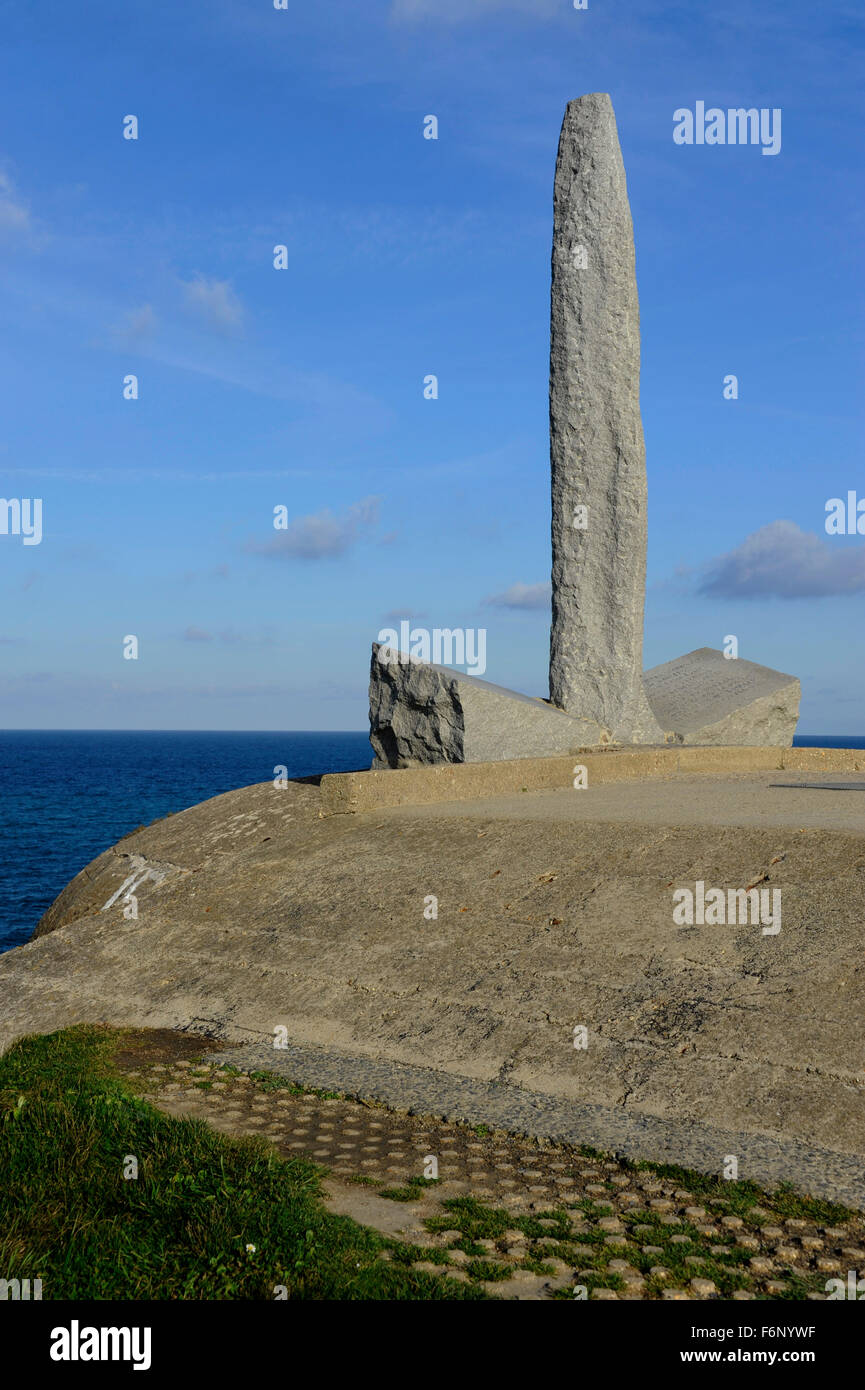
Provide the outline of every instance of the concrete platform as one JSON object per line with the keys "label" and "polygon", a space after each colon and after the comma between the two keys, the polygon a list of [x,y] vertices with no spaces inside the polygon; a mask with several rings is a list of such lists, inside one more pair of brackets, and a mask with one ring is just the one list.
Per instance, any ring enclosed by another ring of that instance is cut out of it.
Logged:
{"label": "concrete platform", "polygon": [[[699,774],[682,773],[673,778],[605,783],[579,791],[569,788],[414,806],[413,814],[418,817],[472,817],[480,819],[619,823],[638,822],[642,825],[774,827],[796,830],[814,829],[865,832],[865,786],[854,772],[841,781],[836,773],[833,784],[813,786],[810,773],[783,774],[791,785],[779,786],[779,772],[752,774],[720,774],[709,779]],[[395,814],[395,810],[382,807],[382,813]]]}
{"label": "concrete platform", "polygon": [[326,775],[321,781],[321,807],[323,814],[353,813],[385,806],[425,804],[456,800],[475,800],[492,796],[573,787],[575,767],[584,767],[589,788],[620,781],[636,782],[685,774],[733,774],[772,771],[821,775],[865,772],[865,750],[843,750],[742,747],[656,747],[634,749],[582,750],[567,756],[517,759],[471,764],[443,764],[429,767],[397,770],[388,769]]}
{"label": "concrete platform", "polygon": [[[780,1180],[848,1202],[859,1190],[851,1175],[865,1170],[865,911],[865,794],[776,788],[777,767],[709,776],[685,769],[635,778],[633,760],[659,754],[600,754],[609,779],[583,790],[499,791],[483,799],[330,813],[334,798],[315,786],[262,784],[220,797],[134,833],[86,867],[46,915],[39,938],[0,957],[0,1046],[24,1032],[48,1031],[83,1020],[183,1029],[244,1047],[267,1048],[281,1026],[308,1083],[338,1067],[376,1075],[394,1104],[407,1077],[437,1078],[442,1110],[501,1105],[514,1125],[648,1158],[675,1159],[718,1172],[728,1152],[738,1154],[741,1177]],[[673,893],[700,882],[729,892],[753,885],[782,895],[782,930],[771,937],[758,924],[676,925]],[[855,767],[819,750],[797,750],[803,779],[858,780]],[[124,918],[121,885],[156,864],[161,879],[140,879],[135,918]],[[587,1049],[574,1048],[577,1027],[587,1029]],[[727,751],[682,749],[675,758]],[[417,778],[411,771],[377,774],[381,778]],[[344,779],[352,795],[365,773]]]}

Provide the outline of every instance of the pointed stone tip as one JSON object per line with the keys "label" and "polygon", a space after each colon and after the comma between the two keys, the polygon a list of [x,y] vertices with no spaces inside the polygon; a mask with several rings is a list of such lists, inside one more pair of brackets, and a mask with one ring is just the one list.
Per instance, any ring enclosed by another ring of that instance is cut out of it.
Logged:
{"label": "pointed stone tip", "polygon": [[587,139],[612,133],[617,137],[617,122],[611,98],[608,93],[591,93],[572,100],[567,103],[563,119],[561,139],[566,146],[575,142],[581,143]]}
{"label": "pointed stone tip", "polygon": [[559,143],[558,160],[572,161],[580,151],[593,149],[597,159],[604,152],[615,159],[621,160],[616,116],[610,96],[606,93],[590,93],[567,102],[562,124]]}
{"label": "pointed stone tip", "polygon": [[600,92],[587,94],[569,101],[566,107],[566,113],[572,111],[587,111],[594,108],[597,112],[607,111],[613,112],[611,96],[607,93]]}

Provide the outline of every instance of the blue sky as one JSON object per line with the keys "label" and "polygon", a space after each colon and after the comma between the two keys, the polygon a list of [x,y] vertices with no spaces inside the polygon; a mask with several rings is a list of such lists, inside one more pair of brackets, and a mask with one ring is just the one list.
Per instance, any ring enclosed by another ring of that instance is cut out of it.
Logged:
{"label": "blue sky", "polygon": [[[610,91],[616,111],[635,226],[643,344],[642,397],[650,493],[645,665],[738,635],[740,655],[802,677],[801,732],[865,733],[865,537],[825,535],[826,500],[865,490],[862,444],[863,296],[862,15],[860,1],[621,4],[599,0],[576,12],[570,0],[341,0],[274,10],[272,0],[71,5],[50,0],[32,8],[1,3],[0,122],[0,496],[43,498],[42,544],[0,534],[0,727],[348,730],[366,726],[369,643],[401,616],[426,626],[487,628],[487,679],[535,694],[547,694],[550,553],[547,395],[552,178],[564,104],[587,91]],[[673,111],[696,104],[782,108],[782,152],[769,158],[757,147],[675,145]],[[138,141],[121,138],[125,115],[139,117]],[[123,660],[125,635],[139,636],[139,660]],[[126,374],[139,376],[139,400],[123,400]],[[739,400],[723,399],[724,376],[739,377]],[[271,517],[282,504],[292,523],[279,537]],[[425,115],[438,116],[439,140],[423,139]],[[439,399],[423,399],[426,374],[438,375]],[[275,244],[288,246],[288,269],[273,269]]]}

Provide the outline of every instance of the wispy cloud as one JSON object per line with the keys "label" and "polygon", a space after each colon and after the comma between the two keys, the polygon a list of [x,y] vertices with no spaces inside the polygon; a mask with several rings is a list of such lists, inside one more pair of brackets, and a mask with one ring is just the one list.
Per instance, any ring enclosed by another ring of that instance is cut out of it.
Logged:
{"label": "wispy cloud", "polygon": [[156,316],[152,306],[148,303],[137,309],[127,312],[123,319],[112,331],[112,335],[127,344],[137,344],[152,337],[156,328]]}
{"label": "wispy cloud", "polygon": [[230,566],[224,562],[211,567],[208,571],[200,571],[188,570],[183,573],[182,577],[182,581],[186,586],[200,579],[220,579],[224,580],[228,578],[230,574]]}
{"label": "wispy cloud", "polygon": [[22,232],[29,229],[31,222],[29,208],[18,192],[10,175],[0,169],[0,231]]}
{"label": "wispy cloud", "polygon": [[391,18],[398,22],[411,22],[421,20],[436,20],[453,23],[482,19],[494,13],[509,12],[522,14],[541,19],[553,18],[561,12],[563,0],[392,0]]}
{"label": "wispy cloud", "polygon": [[231,627],[226,628],[216,633],[190,625],[183,631],[182,638],[183,642],[198,643],[208,643],[216,641],[229,646],[245,645],[268,646],[273,644],[273,635],[269,630],[256,634],[245,633]]}
{"label": "wispy cloud", "polygon": [[188,282],[182,282],[185,307],[205,326],[220,332],[233,332],[242,326],[244,314],[243,306],[229,281],[212,279],[199,275]]}
{"label": "wispy cloud", "polygon": [[246,547],[248,552],[269,556],[297,558],[307,560],[336,557],[345,553],[365,534],[374,529],[379,519],[379,497],[369,497],[350,507],[342,515],[336,516],[327,507],[318,513],[297,518],[289,523],[286,529],[278,532],[273,540],[264,543],[249,542]]}
{"label": "wispy cloud", "polygon": [[530,585],[517,582],[502,593],[484,599],[484,604],[518,610],[549,609],[551,601],[551,586],[549,582]]}
{"label": "wispy cloud", "polygon": [[792,599],[850,595],[865,590],[865,546],[832,545],[815,534],[803,531],[792,521],[780,520],[767,525],[751,535],[734,550],[711,561],[699,588],[701,594],[711,597],[742,599],[773,597]]}
{"label": "wispy cloud", "polygon": [[390,610],[383,615],[382,621],[387,622],[414,621],[426,618],[429,615],[424,611],[407,608],[402,609],[394,609]]}

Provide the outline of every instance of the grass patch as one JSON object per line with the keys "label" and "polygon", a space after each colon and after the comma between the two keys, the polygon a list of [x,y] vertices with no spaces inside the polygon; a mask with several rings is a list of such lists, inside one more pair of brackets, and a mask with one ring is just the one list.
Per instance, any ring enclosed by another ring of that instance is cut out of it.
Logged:
{"label": "grass patch", "polygon": [[390,1200],[400,1202],[419,1201],[425,1189],[437,1185],[438,1179],[429,1179],[419,1176],[409,1178],[403,1187],[387,1188],[379,1191],[377,1195]]}
{"label": "grass patch", "polygon": [[469,1261],[465,1266],[465,1271],[471,1279],[486,1282],[499,1282],[509,1279],[513,1273],[512,1267],[503,1263],[477,1258]]}
{"label": "grass patch", "polygon": [[[121,1034],[107,1028],[81,1027],[19,1040],[0,1060],[0,1270],[5,1278],[41,1278],[44,1299],[247,1299],[273,1299],[278,1285],[293,1299],[459,1299],[483,1297],[483,1291],[406,1268],[398,1259],[381,1260],[384,1249],[396,1254],[399,1244],[325,1208],[319,1196],[319,1168],[304,1159],[279,1159],[261,1139],[233,1140],[214,1131],[202,1121],[167,1117],[136,1095],[117,1073],[112,1059]],[[138,1165],[138,1178],[125,1178],[133,1157]]]}
{"label": "grass patch", "polygon": [[447,1215],[428,1218],[424,1225],[433,1232],[451,1229],[459,1229],[465,1241],[470,1243],[483,1239],[499,1239],[507,1229],[519,1228],[519,1222],[505,1211],[492,1208],[474,1197],[460,1197],[447,1200],[441,1204]]}
{"label": "grass patch", "polygon": [[729,1181],[676,1166],[622,1160],[622,1167],[634,1173],[652,1173],[662,1181],[674,1183],[695,1196],[712,1203],[712,1216],[739,1215],[745,1220],[766,1224],[766,1218],[749,1216],[751,1207],[771,1208],[771,1217],[783,1219],[804,1219],[819,1225],[838,1225],[855,1215],[843,1205],[798,1194],[789,1184],[782,1184],[772,1193],[768,1193],[751,1181],[743,1180]]}
{"label": "grass patch", "polygon": [[240,1072],[235,1068],[225,1066],[222,1070],[237,1075],[248,1075],[256,1084],[258,1090],[266,1092],[281,1091],[293,1096],[313,1095],[320,1099],[326,1100],[343,1098],[341,1092],[302,1087],[288,1078],[276,1073],[262,1070],[258,1070],[247,1073]]}

